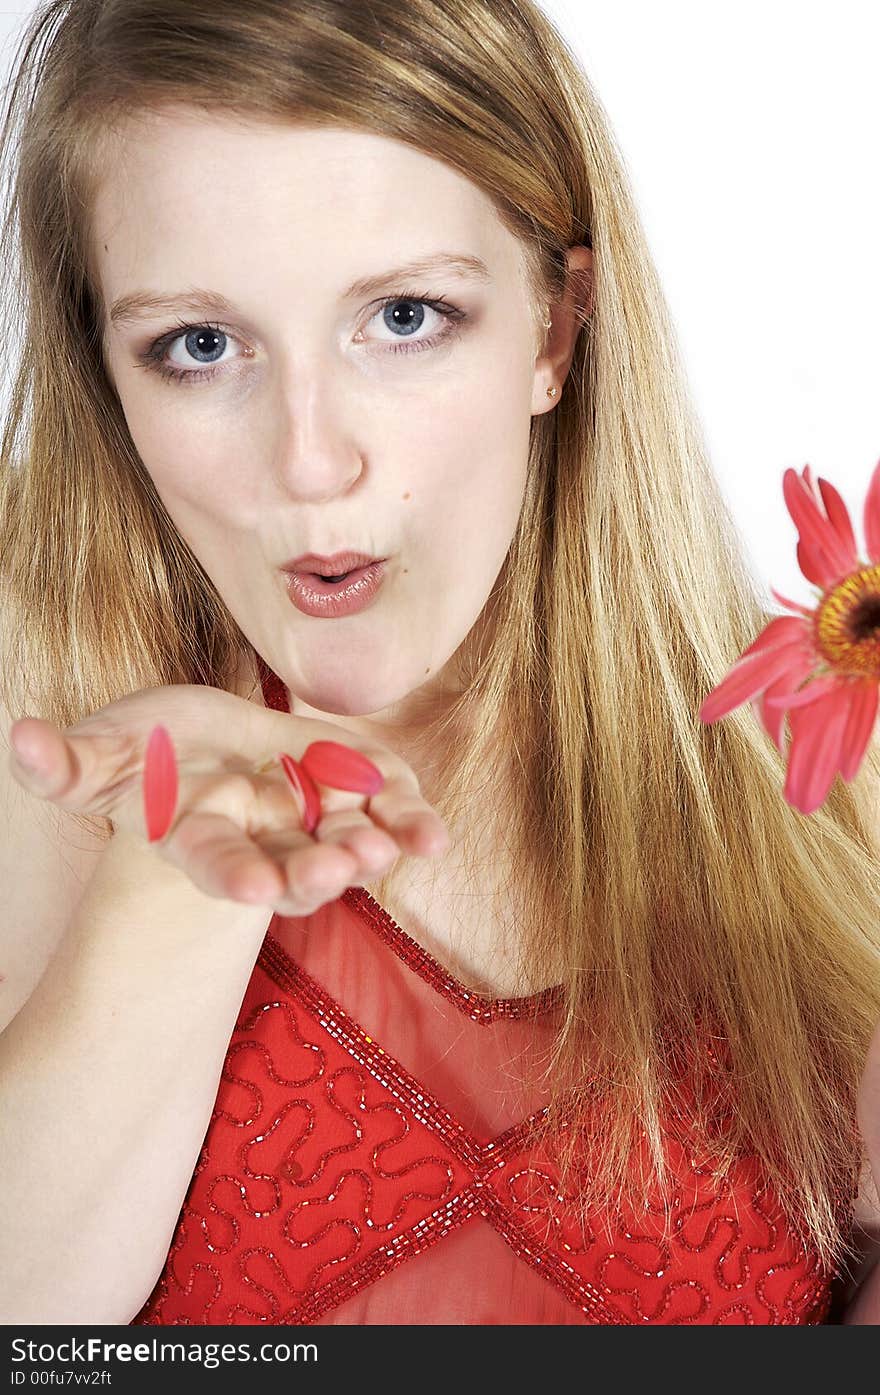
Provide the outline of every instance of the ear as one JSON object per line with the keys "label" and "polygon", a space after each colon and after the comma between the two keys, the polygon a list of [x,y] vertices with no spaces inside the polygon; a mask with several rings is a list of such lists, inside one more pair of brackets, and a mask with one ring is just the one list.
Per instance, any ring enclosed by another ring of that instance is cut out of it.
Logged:
{"label": "ear", "polygon": [[[550,303],[548,318],[552,326],[546,333],[541,354],[536,358],[532,411],[533,416],[549,410],[559,402],[574,352],[578,335],[593,311],[593,251],[584,245],[576,245],[566,251],[567,275],[565,292],[560,300]],[[557,387],[557,392],[551,397],[547,395],[550,387]]]}

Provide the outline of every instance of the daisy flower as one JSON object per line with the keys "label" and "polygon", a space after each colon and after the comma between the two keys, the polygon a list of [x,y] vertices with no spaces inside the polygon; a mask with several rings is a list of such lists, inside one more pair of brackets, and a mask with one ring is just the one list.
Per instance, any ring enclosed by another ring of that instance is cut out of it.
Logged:
{"label": "daisy flower", "polygon": [[784,793],[787,803],[807,815],[822,804],[838,771],[845,782],[853,780],[869,743],[876,718],[880,680],[880,460],[870,480],[863,511],[863,530],[868,561],[859,557],[847,507],[837,490],[825,479],[814,480],[809,464],[801,475],[788,468],[783,478],[784,501],[798,530],[797,559],[802,575],[815,586],[816,604],[812,609],[787,599],[771,588],[773,596],[795,615],[777,616],[742,654],[723,681],[709,693],[699,709],[699,719],[708,725],[750,700],[759,720],[781,753],[785,754],[782,735],[786,712],[790,718],[791,742]]}

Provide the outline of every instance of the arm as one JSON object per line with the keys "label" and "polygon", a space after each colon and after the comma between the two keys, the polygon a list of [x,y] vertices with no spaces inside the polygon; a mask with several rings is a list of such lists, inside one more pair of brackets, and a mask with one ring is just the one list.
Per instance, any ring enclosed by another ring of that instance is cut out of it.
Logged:
{"label": "arm", "polygon": [[229,1039],[272,913],[271,908],[210,897],[137,838],[117,832],[102,857],[55,955],[36,989],[0,1038],[0,1150],[4,1178],[0,1265],[0,1323],[128,1323],[149,1295],[165,1261],[175,1225],[208,1126]]}
{"label": "arm", "polygon": [[880,1325],[880,1263],[875,1263],[874,1267],[858,1287],[853,1297],[842,1312],[841,1324],[872,1325]]}
{"label": "arm", "polygon": [[859,1258],[856,1272],[847,1287],[845,1303],[838,1319],[841,1324],[872,1325],[880,1324],[880,1202],[870,1166],[863,1173],[853,1215],[854,1226],[853,1239]]}
{"label": "arm", "polygon": [[880,1325],[880,1196],[877,1189],[877,1180],[880,1176],[880,1023],[878,1023],[869,1046],[866,1062],[859,1089],[857,1112],[860,1131],[866,1146],[868,1166],[863,1175],[854,1214],[857,1231],[865,1237],[861,1249],[863,1265],[873,1263],[859,1283],[842,1312],[841,1324]]}

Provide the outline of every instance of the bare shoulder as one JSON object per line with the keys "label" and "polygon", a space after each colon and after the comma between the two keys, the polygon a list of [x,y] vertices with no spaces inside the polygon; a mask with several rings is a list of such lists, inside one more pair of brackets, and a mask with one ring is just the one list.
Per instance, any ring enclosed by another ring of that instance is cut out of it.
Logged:
{"label": "bare shoulder", "polygon": [[10,729],[20,714],[10,714],[0,700],[0,888],[0,1032],[4,1029],[30,996],[45,971],[108,842],[110,836],[92,832],[74,816],[26,791],[15,779],[10,768]]}

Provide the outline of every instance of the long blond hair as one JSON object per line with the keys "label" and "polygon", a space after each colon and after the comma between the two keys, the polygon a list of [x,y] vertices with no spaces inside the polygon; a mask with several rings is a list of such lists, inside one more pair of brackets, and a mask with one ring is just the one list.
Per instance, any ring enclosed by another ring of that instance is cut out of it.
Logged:
{"label": "long blond hair", "polygon": [[[710,465],[669,315],[608,118],[582,67],[547,17],[528,0],[286,0],[193,0],[50,0],[32,14],[14,58],[0,153],[10,184],[4,238],[9,344],[22,333],[0,460],[0,586],[13,623],[0,674],[6,706],[67,726],[130,690],[176,682],[226,685],[251,646],[167,515],[135,450],[102,356],[104,321],[89,245],[90,202],[117,124],[176,102],[253,119],[364,129],[404,141],[447,162],[485,191],[525,252],[539,344],[541,308],[563,293],[565,248],[587,242],[594,254],[593,294],[558,408],[533,418],[523,513],[493,596],[491,627],[476,626],[462,648],[464,691],[425,732],[426,750],[457,733],[434,803],[450,825],[491,782],[492,753],[502,742],[518,770],[504,824],[522,877],[514,890],[530,980],[565,982],[564,1013],[547,1077],[553,1086],[546,1126],[564,1124],[563,1177],[582,1213],[667,1183],[663,1122],[674,1113],[679,1047],[685,1047],[697,1096],[686,1122],[712,1144],[720,1175],[744,1151],[758,1157],[791,1220],[830,1268],[845,1254],[847,1213],[865,1159],[855,1122],[858,1080],[880,1007],[876,751],[850,786],[837,781],[821,810],[804,818],[782,799],[786,763],[747,708],[707,728],[696,717],[702,700],[768,620]],[[578,1120],[588,1099],[593,1170],[577,1174]],[[647,1140],[650,1171],[632,1166],[638,1139]],[[703,1107],[706,1091],[736,1107]]]}

